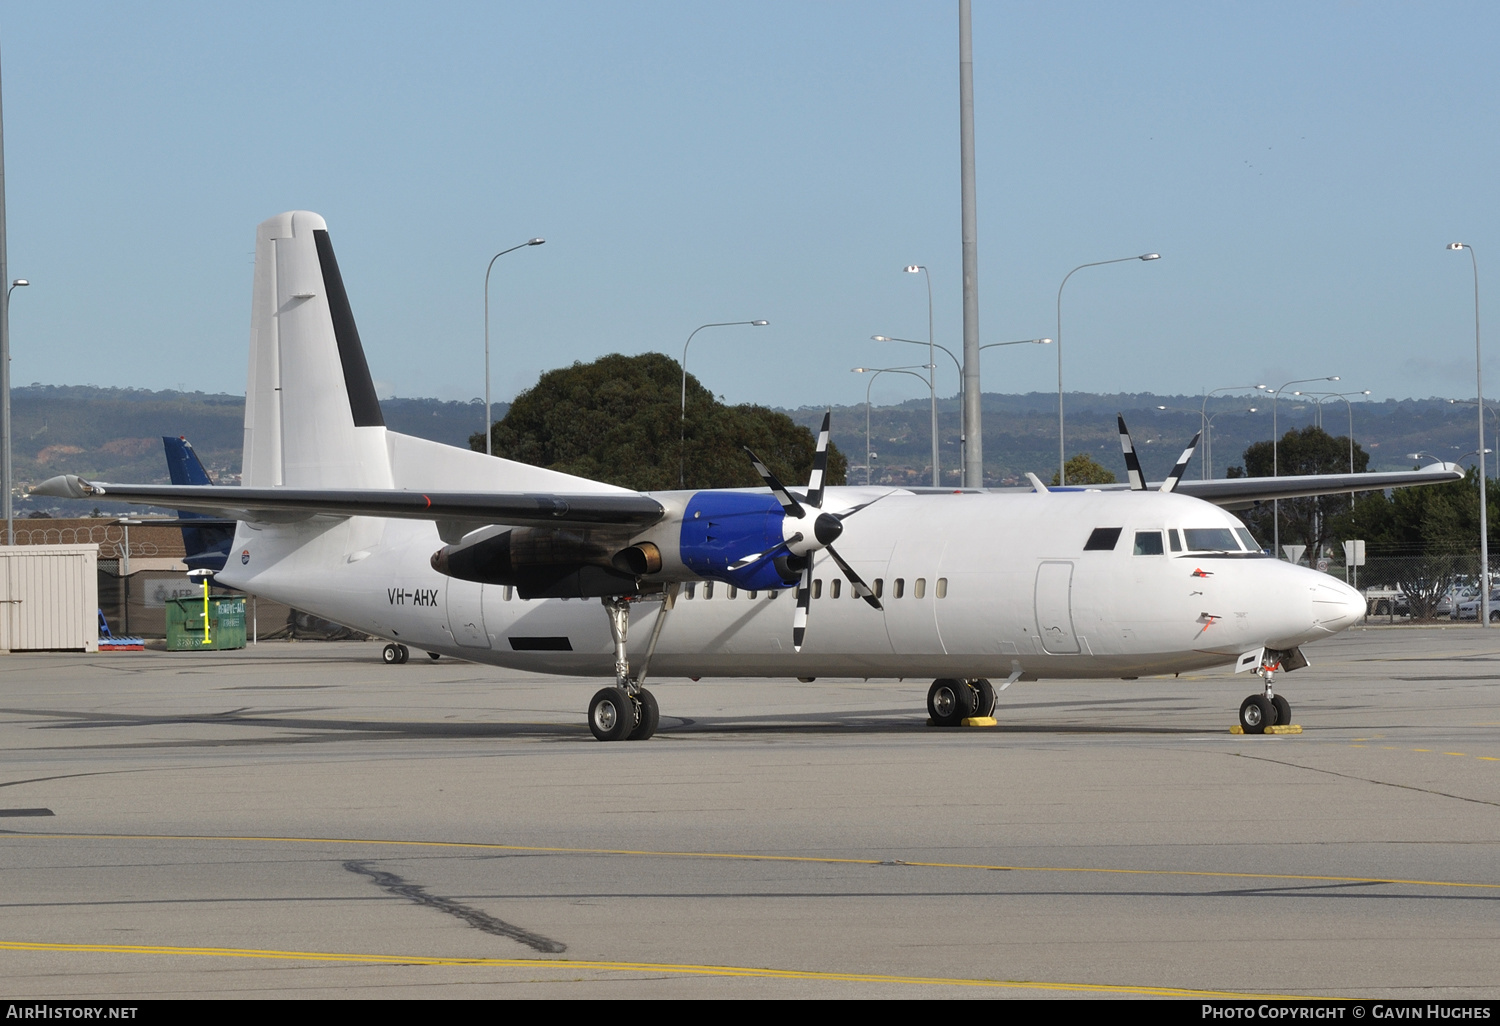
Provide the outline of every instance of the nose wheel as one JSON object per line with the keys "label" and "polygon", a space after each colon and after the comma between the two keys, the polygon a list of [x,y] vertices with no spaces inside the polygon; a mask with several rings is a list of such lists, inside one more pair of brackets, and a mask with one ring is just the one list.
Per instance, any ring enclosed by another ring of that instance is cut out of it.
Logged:
{"label": "nose wheel", "polygon": [[1283,696],[1274,693],[1272,683],[1273,667],[1263,665],[1258,672],[1265,682],[1264,693],[1247,697],[1240,707],[1239,720],[1241,731],[1246,734],[1264,734],[1269,727],[1291,725],[1292,715],[1289,703]]}

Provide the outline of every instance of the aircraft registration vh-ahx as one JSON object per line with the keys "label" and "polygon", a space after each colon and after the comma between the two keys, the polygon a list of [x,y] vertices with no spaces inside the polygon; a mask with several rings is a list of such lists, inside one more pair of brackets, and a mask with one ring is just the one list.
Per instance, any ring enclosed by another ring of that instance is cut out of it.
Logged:
{"label": "aircraft registration vh-ahx", "polygon": [[1273,674],[1307,666],[1301,647],[1344,630],[1365,614],[1362,594],[1326,574],[1268,557],[1231,509],[1266,500],[1458,480],[1450,464],[1410,472],[1184,481],[1187,453],[1164,484],[1148,489],[1121,424],[1129,489],[1047,488],[1033,476],[1031,490],[824,487],[828,418],[806,488],[788,488],[756,460],[767,488],[638,492],[404,435],[386,428],[325,223],[317,214],[296,210],[262,222],[257,235],[241,486],[112,484],[65,476],[42,483],[34,494],[153,504],[238,521],[219,584],[290,605],[388,640],[386,662],[404,662],[411,648],[519,669],[614,679],[589,702],[588,725],[599,740],[647,739],[660,723],[657,701],[643,685],[649,672],[665,676],[931,678],[927,713],[938,726],[993,714],[998,686],[1047,678],[1133,678],[1230,666],[1262,678],[1238,714],[1248,734],[1291,719],[1289,703],[1273,689]]}

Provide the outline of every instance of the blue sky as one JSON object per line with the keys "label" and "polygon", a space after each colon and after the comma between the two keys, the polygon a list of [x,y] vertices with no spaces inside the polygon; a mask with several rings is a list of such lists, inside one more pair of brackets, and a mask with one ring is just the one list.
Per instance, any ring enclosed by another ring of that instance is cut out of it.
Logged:
{"label": "blue sky", "polygon": [[[767,317],[769,327],[706,330],[693,341],[688,368],[727,399],[787,406],[863,402],[866,382],[848,368],[919,362],[919,349],[868,341],[871,334],[926,338],[926,291],[906,263],[932,268],[937,341],[961,346],[956,3],[761,3],[690,3],[113,5],[0,3],[11,274],[34,281],[12,303],[13,381],[243,392],[254,225],[282,209],[309,208],[326,216],[381,394],[466,399],[482,394],[483,274],[490,255],[536,234],[549,240],[497,262],[491,298],[497,400],[529,385],[541,370],[614,351],[679,353],[701,323]],[[981,341],[1056,335],[1057,286],[1074,265],[1157,250],[1162,260],[1080,270],[1063,293],[1065,383],[1070,390],[1193,393],[1219,386],[1336,374],[1376,398],[1474,395],[1472,276],[1467,255],[1443,250],[1454,239],[1477,247],[1483,305],[1500,319],[1496,190],[1500,7],[1483,4],[974,3]],[[1056,391],[1054,349],[1024,345],[986,353],[986,391]],[[916,380],[887,374],[874,390],[886,402],[922,391]],[[940,355],[942,392],[955,391],[951,365]],[[1498,358],[1485,364],[1492,395],[1500,383]]]}

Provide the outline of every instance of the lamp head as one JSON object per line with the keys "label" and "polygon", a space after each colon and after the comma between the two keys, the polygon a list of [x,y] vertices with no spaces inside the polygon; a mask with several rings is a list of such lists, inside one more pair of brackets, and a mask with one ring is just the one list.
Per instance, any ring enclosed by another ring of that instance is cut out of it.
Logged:
{"label": "lamp head", "polygon": [[30,282],[26,279],[18,278],[11,283],[11,287],[24,287],[29,286]]}
{"label": "lamp head", "polygon": [[1148,253],[1140,256],[1139,259],[1143,261],[1152,261],[1160,259],[1160,255],[1156,253]]}
{"label": "lamp head", "polygon": [[1052,344],[1054,340],[1050,338],[1040,338],[1042,339],[1033,340],[1035,344]]}
{"label": "lamp head", "polygon": [[888,341],[890,340],[887,336],[879,335],[871,335],[871,340],[883,342],[884,341]]}
{"label": "lamp head", "polygon": [[768,321],[763,319],[753,320],[751,323],[752,326],[764,326],[768,325]]}
{"label": "lamp head", "polygon": [[919,265],[909,265],[904,268],[905,273],[916,273],[923,268]]}
{"label": "lamp head", "polygon": [[545,239],[541,237],[536,237],[529,240],[525,245],[532,246],[540,245],[545,243]]}
{"label": "lamp head", "polygon": [[1445,249],[1452,250],[1460,250],[1467,248],[1467,244],[1460,242],[1455,242],[1447,245]]}

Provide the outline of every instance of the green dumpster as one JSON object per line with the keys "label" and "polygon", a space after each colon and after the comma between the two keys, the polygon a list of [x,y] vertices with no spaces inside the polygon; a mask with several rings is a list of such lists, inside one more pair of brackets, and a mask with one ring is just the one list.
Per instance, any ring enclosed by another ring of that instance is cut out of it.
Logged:
{"label": "green dumpster", "polygon": [[208,601],[208,642],[204,641],[204,602],[202,597],[168,599],[166,609],[167,650],[174,651],[242,649],[246,646],[245,601],[243,596],[211,596]]}

